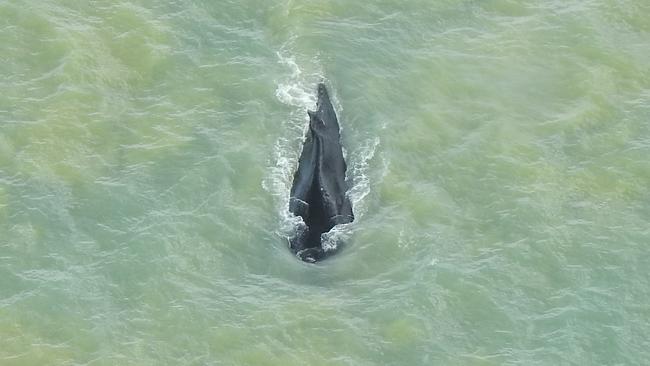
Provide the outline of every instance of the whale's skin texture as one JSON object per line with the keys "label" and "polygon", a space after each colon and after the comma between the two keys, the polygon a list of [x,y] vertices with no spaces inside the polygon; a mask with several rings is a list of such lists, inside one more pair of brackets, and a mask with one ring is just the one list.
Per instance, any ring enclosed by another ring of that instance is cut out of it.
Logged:
{"label": "whale's skin texture", "polygon": [[346,172],[347,167],[344,158],[340,141],[340,129],[337,117],[331,102],[325,85],[321,82],[317,88],[318,98],[316,111],[308,111],[309,119],[309,126],[303,146],[297,169],[294,176],[289,203],[289,211],[295,215],[302,218],[306,226],[303,230],[299,230],[289,241],[290,248],[294,254],[304,261],[313,263],[321,260],[332,254],[334,250],[325,250],[322,244],[321,235],[330,231],[335,225],[350,223],[354,218],[351,202],[347,195]]}

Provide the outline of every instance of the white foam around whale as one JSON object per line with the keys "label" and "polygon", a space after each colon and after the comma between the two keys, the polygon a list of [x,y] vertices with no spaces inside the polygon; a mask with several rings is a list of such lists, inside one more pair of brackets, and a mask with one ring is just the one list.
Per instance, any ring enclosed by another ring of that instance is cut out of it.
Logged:
{"label": "white foam around whale", "polygon": [[[313,72],[304,72],[298,64],[295,57],[285,52],[277,52],[279,62],[287,67],[289,73],[279,80],[275,95],[280,102],[292,108],[287,121],[281,121],[283,130],[287,132],[285,136],[279,138],[275,145],[273,166],[269,169],[269,173],[263,182],[263,187],[276,198],[276,205],[280,220],[277,234],[282,237],[287,237],[304,228],[304,221],[289,212],[289,198],[294,172],[297,167],[302,145],[308,125],[307,110],[314,110],[316,105],[316,85],[324,79],[323,73],[316,58]],[[356,221],[362,217],[366,210],[364,199],[370,191],[370,180],[368,176],[368,164],[375,154],[376,149],[380,142],[378,137],[357,141],[343,150],[348,165],[347,180],[350,185],[348,193],[352,203]],[[348,239],[352,233],[355,222],[337,226],[327,233],[323,234],[323,246],[326,251],[336,249],[339,243]],[[341,125],[343,135],[348,127],[341,118],[342,107],[336,95],[336,90],[330,86],[330,96]]]}

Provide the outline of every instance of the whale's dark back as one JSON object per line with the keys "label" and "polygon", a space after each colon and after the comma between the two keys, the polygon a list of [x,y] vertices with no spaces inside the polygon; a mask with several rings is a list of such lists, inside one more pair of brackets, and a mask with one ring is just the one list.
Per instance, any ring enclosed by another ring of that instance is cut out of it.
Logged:
{"label": "whale's dark back", "polygon": [[352,222],[354,218],[351,203],[347,195],[346,174],[346,164],[344,159],[340,142],[340,130],[337,118],[325,85],[321,83],[318,87],[318,94],[317,111],[308,111],[310,119],[309,127],[292,185],[289,208],[292,213],[303,218],[307,228],[290,239],[291,250],[303,260],[313,262],[323,259],[331,252],[323,250],[321,239],[321,234],[328,232],[336,225]]}

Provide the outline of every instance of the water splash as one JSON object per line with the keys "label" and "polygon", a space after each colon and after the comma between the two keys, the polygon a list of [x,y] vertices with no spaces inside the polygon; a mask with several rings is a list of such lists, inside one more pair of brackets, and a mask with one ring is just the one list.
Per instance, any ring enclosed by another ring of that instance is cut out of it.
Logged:
{"label": "water splash", "polygon": [[306,110],[314,108],[317,98],[312,89],[316,82],[322,79],[322,73],[318,67],[316,72],[304,73],[297,63],[295,58],[283,50],[277,53],[279,63],[287,67],[289,71],[287,76],[279,80],[275,94],[277,99],[282,103],[292,108],[287,119],[281,122],[283,131],[286,131],[285,135],[279,138],[274,147],[274,166],[271,167],[270,172],[262,184],[264,189],[275,197],[280,219],[278,235],[288,237],[300,230],[304,230],[306,226],[300,217],[295,216],[289,212],[289,196],[293,178],[293,173],[297,167],[300,154],[300,147],[308,127],[308,117]]}

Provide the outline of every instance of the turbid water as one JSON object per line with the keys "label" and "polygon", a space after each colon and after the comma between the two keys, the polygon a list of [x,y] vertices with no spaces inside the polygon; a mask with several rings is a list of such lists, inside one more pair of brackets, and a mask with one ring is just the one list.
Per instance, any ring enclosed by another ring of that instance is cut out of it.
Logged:
{"label": "turbid water", "polygon": [[[646,0],[565,0],[253,1],[150,1],[0,0],[0,365],[649,365],[650,355],[650,3]],[[286,239],[297,223],[287,212],[288,195],[307,120],[306,109],[315,107],[315,84],[323,79],[331,90],[341,124],[356,221],[332,234],[345,243],[338,254],[317,265],[303,263],[291,255]]]}

